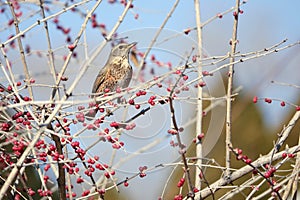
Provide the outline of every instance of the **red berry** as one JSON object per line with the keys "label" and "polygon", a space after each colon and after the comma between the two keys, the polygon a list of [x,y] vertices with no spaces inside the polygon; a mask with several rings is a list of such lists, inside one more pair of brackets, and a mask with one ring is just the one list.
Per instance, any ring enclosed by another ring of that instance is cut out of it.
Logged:
{"label": "red berry", "polygon": [[111,125],[109,126],[117,128],[119,125],[117,122],[113,122],[109,124]]}
{"label": "red berry", "polygon": [[101,24],[100,22],[99,27],[105,29],[106,27],[106,25],[102,23]]}
{"label": "red berry", "polygon": [[152,54],[150,59],[152,60],[150,61],[155,61],[156,59],[154,55]]}
{"label": "red berry", "polygon": [[104,174],[106,178],[110,178],[110,174],[107,172],[104,173]]}
{"label": "red berry", "polygon": [[271,176],[271,174],[268,170],[264,175],[265,178],[270,178]]}
{"label": "red berry", "polygon": [[131,99],[127,102],[131,105],[134,105],[134,99]]}
{"label": "red berry", "polygon": [[201,87],[207,86],[206,85],[206,83],[202,81],[202,83],[201,81],[198,85]]}
{"label": "red berry", "polygon": [[211,75],[210,72],[206,71],[204,71],[203,70],[202,75],[205,76]]}
{"label": "red berry", "polygon": [[258,99],[257,95],[256,97],[255,95],[253,98],[253,103],[257,103]]}
{"label": "red berry", "polygon": [[12,91],[12,86],[10,84],[7,88],[8,91]]}
{"label": "red berry", "polygon": [[53,21],[56,25],[59,21],[57,17],[56,18],[55,17]]}
{"label": "red berry", "polygon": [[235,153],[241,155],[242,153],[242,149],[236,148],[235,151]]}
{"label": "red berry", "polygon": [[138,19],[139,15],[140,14],[135,14],[134,19]]}
{"label": "red berry", "polygon": [[71,44],[69,45],[68,46],[69,50],[72,51],[76,48],[76,46],[72,44]]}
{"label": "red berry", "polygon": [[97,192],[99,192],[99,194],[105,194],[105,189],[101,189]]}
{"label": "red berry", "polygon": [[33,196],[35,195],[35,192],[30,188],[28,188],[28,195]]}
{"label": "red berry", "polygon": [[249,164],[253,161],[252,160],[248,158],[248,159],[245,160],[246,165],[247,164]]}
{"label": "red berry", "polygon": [[122,184],[126,187],[130,186],[128,185],[130,184],[126,181]]}
{"label": "red berry", "polygon": [[77,178],[76,182],[79,184],[85,181],[80,177],[78,178]]}
{"label": "red berry", "polygon": [[24,96],[23,99],[25,101],[30,101],[31,100],[28,96]]}
{"label": "red berry", "polygon": [[192,60],[194,63],[197,61],[197,56],[195,55],[193,55]]}
{"label": "red berry", "polygon": [[282,157],[283,159],[287,157],[287,153],[282,153]]}
{"label": "red berry", "polygon": [[69,28],[67,29],[63,29],[64,34],[68,34],[69,33],[71,29]]}
{"label": "red berry", "polygon": [[175,73],[179,75],[181,75],[181,71],[179,70],[178,69]]}
{"label": "red berry", "polygon": [[183,186],[183,183],[179,181],[177,184],[177,188],[178,186],[179,188]]}
{"label": "red berry", "polygon": [[67,81],[68,79],[68,77],[64,76],[62,76],[61,79],[63,81]]}
{"label": "red berry", "polygon": [[148,102],[150,101],[147,102],[152,106],[156,105],[155,104],[155,102],[153,101]]}
{"label": "red berry", "polygon": [[270,169],[269,169],[272,174],[275,172],[276,172],[276,168],[272,166]]}
{"label": "red berry", "polygon": [[198,140],[200,140],[204,138],[204,133],[202,133],[197,136]]}
{"label": "red berry", "polygon": [[238,160],[239,160],[243,159],[243,155],[239,155],[235,158]]}
{"label": "red berry", "polygon": [[11,26],[14,22],[13,18],[12,20],[11,18],[8,22],[8,26]]}
{"label": "red berry", "polygon": [[136,109],[139,109],[140,107],[139,103],[138,105],[137,103],[135,106]]}
{"label": "red berry", "polygon": [[272,100],[268,98],[265,98],[265,102],[270,104],[271,102],[272,104]]}
{"label": "red berry", "polygon": [[190,28],[186,29],[185,28],[184,32],[187,36],[191,30]]}
{"label": "red berry", "polygon": [[294,158],[295,156],[295,154],[289,153],[288,156],[290,158]]}
{"label": "red berry", "polygon": [[115,171],[113,169],[110,173],[111,175],[115,175]]}
{"label": "red berry", "polygon": [[181,177],[180,182],[184,183],[186,181],[184,180],[186,179],[182,178]]}

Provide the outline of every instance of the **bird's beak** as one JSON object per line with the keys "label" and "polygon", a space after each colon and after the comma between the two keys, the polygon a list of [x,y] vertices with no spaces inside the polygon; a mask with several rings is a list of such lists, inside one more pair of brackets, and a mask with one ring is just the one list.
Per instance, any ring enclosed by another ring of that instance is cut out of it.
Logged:
{"label": "bird's beak", "polygon": [[128,49],[130,49],[136,45],[137,43],[138,42],[134,42],[128,45]]}

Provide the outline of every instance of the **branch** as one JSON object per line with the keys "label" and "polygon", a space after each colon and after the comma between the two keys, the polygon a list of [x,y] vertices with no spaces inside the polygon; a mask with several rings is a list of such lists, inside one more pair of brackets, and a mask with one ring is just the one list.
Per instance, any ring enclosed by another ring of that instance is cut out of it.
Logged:
{"label": "branch", "polygon": [[[28,68],[27,63],[25,58],[23,45],[20,37],[17,38],[19,48],[20,56],[23,63],[23,68],[25,75],[26,79],[26,83],[28,83],[30,79],[29,71]],[[20,33],[19,25],[18,25],[19,23],[15,13],[14,8],[11,1],[8,1],[9,7],[11,11],[14,21],[15,28],[16,34],[16,35]],[[29,94],[31,99],[33,99],[33,93],[32,88],[30,85],[28,88]]]}
{"label": "branch", "polygon": [[[234,63],[235,59],[233,56],[230,57],[230,62],[228,76],[227,94],[227,98],[226,105],[227,105],[226,112],[226,137],[225,141],[226,147],[225,164],[226,166],[225,177],[229,177],[231,173],[230,171],[231,163],[230,155],[231,155],[230,151],[230,147],[232,146],[231,140],[232,116],[232,99],[231,99],[233,87]],[[234,14],[234,20],[232,37],[231,42],[231,55],[235,54],[237,42],[237,34],[238,20],[239,12],[240,0],[236,0],[236,4]]]}
{"label": "branch", "polygon": [[[233,172],[230,177],[223,177],[212,184],[211,183],[210,188],[206,188],[202,189],[199,193],[196,193],[196,198],[200,197],[205,198],[212,194],[211,191],[212,190],[215,192],[220,189],[224,186],[231,183],[236,180],[253,171],[253,167],[257,168],[264,165],[268,163],[270,158],[271,158],[271,155],[264,155],[266,156],[262,156],[255,161],[251,162],[252,166],[247,165]],[[300,150],[300,146],[298,145],[286,150],[284,150],[275,154],[273,158],[275,160],[281,159],[282,157],[282,153],[292,153],[296,152]]]}
{"label": "branch", "polygon": [[[201,25],[200,6],[200,0],[194,0],[195,14],[197,26],[198,46],[198,67],[197,69],[198,73],[198,77],[202,77],[200,80],[201,82],[203,79],[202,72],[202,29]],[[197,90],[197,99],[198,97],[197,106],[197,114],[196,129],[195,138],[202,133],[203,110],[203,101],[202,99],[203,95],[203,91],[202,87],[198,87]],[[198,167],[196,167],[195,176],[195,187],[201,189],[201,180],[199,175],[202,173],[202,159],[197,159],[196,163]],[[203,148],[201,139],[198,143],[197,141],[196,152],[196,156],[197,158],[201,158],[203,157],[202,148]]]}
{"label": "branch", "polygon": [[[53,79],[55,82],[57,81],[56,72],[54,61],[54,57],[51,42],[48,27],[48,21],[44,21],[44,28],[46,32],[46,36],[48,48],[48,55],[50,67],[51,74],[52,72]],[[44,0],[39,0],[40,7],[41,9],[41,13],[44,20],[46,18],[45,14],[44,5]]]}
{"label": "branch", "polygon": [[151,42],[148,46],[147,50],[144,54],[142,58],[138,67],[138,72],[137,70],[136,77],[133,79],[136,81],[137,81],[141,71],[146,58],[148,55],[160,34],[163,29],[170,18],[175,10],[180,0],[176,0],[173,6],[165,19],[159,29],[156,33]]}
{"label": "branch", "polygon": [[186,151],[185,146],[181,141],[181,139],[179,133],[179,128],[177,124],[175,113],[175,110],[173,105],[173,101],[172,97],[169,97],[169,102],[171,115],[172,123],[174,127],[174,129],[177,133],[176,134],[177,141],[180,149],[180,153],[182,161],[184,165],[184,168],[188,184],[189,194],[188,192],[188,197],[194,200],[194,198],[195,194],[193,190],[194,188],[192,182],[190,171],[190,168],[189,168],[186,156]]}
{"label": "branch", "polygon": [[19,172],[22,167],[23,169],[23,166],[22,166],[28,155],[34,147],[34,146],[41,136],[44,131],[45,131],[46,127],[44,126],[38,131],[37,132],[35,136],[32,140],[28,145],[27,147],[20,158],[19,157],[18,161],[10,173],[8,177],[5,182],[0,191],[0,199],[3,199],[6,194],[6,192],[12,183],[15,179]]}

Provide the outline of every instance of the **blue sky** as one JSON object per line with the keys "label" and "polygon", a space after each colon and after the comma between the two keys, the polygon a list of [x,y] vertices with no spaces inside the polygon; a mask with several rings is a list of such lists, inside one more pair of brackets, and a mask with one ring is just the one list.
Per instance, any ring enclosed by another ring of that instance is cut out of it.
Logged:
{"label": "blue sky", "polygon": [[[240,17],[238,32],[239,43],[237,49],[242,53],[260,50],[273,45],[287,38],[287,44],[300,40],[300,1],[292,0],[283,1],[279,0],[250,0],[241,8],[244,12]],[[277,98],[296,103],[300,92],[294,88],[272,84],[271,80],[286,82],[300,86],[299,71],[300,58],[299,53],[300,47],[298,46],[269,56],[256,59],[236,66],[236,73],[235,86],[243,86],[242,95],[248,95],[251,102],[253,94],[262,97]],[[153,0],[149,1],[134,1],[134,7],[125,18],[118,31],[122,36],[129,36],[128,41],[137,41],[140,49],[147,46],[169,12],[175,1],[165,0]],[[203,41],[204,49],[208,56],[215,56],[224,55],[230,50],[229,41],[231,37],[233,18],[231,12],[222,18],[214,21],[203,28]],[[129,191],[134,199],[156,199],[167,177],[166,168],[158,173],[152,173],[144,180],[136,179],[131,182],[129,188],[121,191]],[[165,38],[169,35],[180,33],[185,29],[195,27],[195,14],[193,1],[182,0],[166,25],[167,30],[162,32]],[[187,36],[183,35],[162,46],[158,45],[157,51],[152,51],[164,61],[178,61],[189,51],[196,40],[196,32],[192,32]],[[98,23],[106,23],[108,31],[114,26],[124,7],[116,3],[112,5],[104,1],[96,11]],[[263,111],[266,123],[275,129],[283,125],[282,120],[292,107],[283,109],[279,105],[259,103],[260,107]],[[204,21],[234,6],[235,1],[213,0],[201,1],[201,16]],[[98,57],[82,80],[82,84],[75,90],[79,93],[89,91],[93,80],[108,55],[110,48],[108,44],[105,49]],[[61,59],[67,52],[64,35],[56,30],[53,23],[49,23],[58,66],[63,63]],[[152,151],[153,155],[142,155],[133,161],[153,165],[165,162],[167,157],[171,160],[178,158],[177,152],[170,150],[167,155],[161,155],[157,152]],[[42,51],[46,49],[45,36],[41,34],[42,26],[38,26],[26,35],[25,43],[32,45],[32,49],[38,49]],[[76,36],[83,19],[75,13],[66,13],[60,17],[62,25],[71,28],[71,37]],[[88,27],[86,32],[88,49],[89,54],[104,40],[99,31]],[[76,76],[85,57],[83,49],[83,38],[78,49],[78,60],[74,59],[71,64],[72,68],[68,71],[71,80]],[[46,59],[37,60],[33,58],[28,61],[34,66],[31,70],[36,73],[48,72]],[[16,74],[22,74],[22,69],[16,52],[12,52],[8,55],[17,60],[13,60],[15,68],[12,68]],[[0,41],[3,42],[14,31],[13,27],[0,32]],[[34,22],[40,15],[24,20],[20,27],[24,29]],[[37,76],[38,83],[49,83],[50,79],[49,74]],[[89,10],[95,1],[91,1],[88,5],[79,8],[83,11]],[[1,15],[0,23],[6,25],[9,17]],[[42,99],[48,94],[43,88],[37,97]],[[31,12],[38,7],[30,5],[23,5]],[[153,123],[160,123],[158,118],[153,117]],[[61,7],[51,7],[53,13]],[[124,172],[123,177],[133,174]],[[157,115],[164,116],[156,110]],[[139,15],[138,19],[133,18],[137,14]],[[145,198],[145,187],[148,192]],[[124,169],[133,167],[126,165]],[[165,151],[163,144],[160,148]],[[213,80],[208,84],[215,84]],[[157,131],[155,127],[150,131]],[[2,63],[4,58],[0,57]],[[141,141],[140,145],[145,145]],[[153,184],[153,182],[161,184]]]}

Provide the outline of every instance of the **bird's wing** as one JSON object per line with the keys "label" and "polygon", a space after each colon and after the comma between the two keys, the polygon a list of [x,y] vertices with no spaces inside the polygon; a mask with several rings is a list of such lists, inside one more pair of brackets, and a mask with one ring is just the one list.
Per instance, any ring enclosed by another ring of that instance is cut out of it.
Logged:
{"label": "bird's wing", "polygon": [[92,89],[92,93],[93,93],[101,92],[97,90],[101,87],[101,86],[105,80],[105,79],[107,75],[108,69],[107,67],[103,67],[99,72],[96,78]]}

